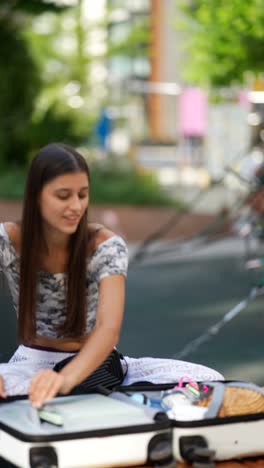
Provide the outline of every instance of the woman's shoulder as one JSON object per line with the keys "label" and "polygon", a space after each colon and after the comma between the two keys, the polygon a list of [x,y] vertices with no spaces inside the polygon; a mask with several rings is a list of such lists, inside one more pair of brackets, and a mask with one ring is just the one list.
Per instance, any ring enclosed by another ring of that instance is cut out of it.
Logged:
{"label": "woman's shoulder", "polygon": [[21,227],[19,223],[11,222],[3,222],[2,225],[11,243],[15,249],[18,254],[20,250],[21,231]]}
{"label": "woman's shoulder", "polygon": [[121,242],[125,244],[125,241],[117,234],[101,224],[91,223],[88,226],[88,231],[92,236],[93,240],[92,244],[92,248],[88,249],[88,253],[92,253],[94,252],[101,246],[109,244],[109,243],[105,241],[112,239],[113,242],[117,242],[115,241]]}
{"label": "woman's shoulder", "polygon": [[115,233],[104,226],[100,224],[94,223],[89,223],[88,226],[88,230],[89,232],[92,236],[94,240],[94,246],[95,248],[99,247],[100,244],[104,242],[108,239],[116,235]]}
{"label": "woman's shoulder", "polygon": [[88,226],[93,230],[95,237],[93,244],[92,242],[93,247],[88,254],[90,261],[88,265],[90,271],[94,274],[98,281],[110,275],[122,275],[126,277],[128,265],[128,249],[125,240],[120,235],[101,225]]}

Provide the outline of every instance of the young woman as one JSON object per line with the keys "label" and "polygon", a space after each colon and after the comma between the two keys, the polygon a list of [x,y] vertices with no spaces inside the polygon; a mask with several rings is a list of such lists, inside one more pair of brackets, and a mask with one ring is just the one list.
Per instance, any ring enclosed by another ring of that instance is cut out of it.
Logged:
{"label": "young woman", "polygon": [[[88,223],[90,173],[85,159],[76,151],[67,145],[54,143],[43,147],[32,161],[27,178],[22,219],[21,223],[3,223],[0,227],[0,267],[8,281],[18,319],[18,334],[20,345],[8,364],[0,364],[0,397],[28,393],[33,405],[39,407],[58,393],[67,394],[95,370],[105,359],[117,344],[122,321],[125,297],[125,279],[127,268],[127,248],[123,239],[104,227]],[[127,368],[126,384],[137,380],[164,381],[175,381],[186,374],[197,380],[210,380],[223,378],[220,374],[206,367],[180,361],[145,358],[136,359],[125,357]],[[58,373],[53,369],[56,364],[71,355],[71,359]]]}

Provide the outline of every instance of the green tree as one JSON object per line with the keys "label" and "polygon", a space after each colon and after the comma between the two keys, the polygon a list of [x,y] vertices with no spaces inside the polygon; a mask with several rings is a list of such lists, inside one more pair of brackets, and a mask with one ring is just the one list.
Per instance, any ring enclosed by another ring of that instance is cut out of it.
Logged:
{"label": "green tree", "polygon": [[90,64],[97,57],[92,57],[88,46],[91,42],[90,37],[97,25],[86,20],[84,13],[84,0],[79,0],[76,5],[59,15],[52,13],[47,13],[36,18],[26,32],[26,36],[34,59],[38,65],[42,79],[42,88],[37,99],[32,121],[31,136],[34,142],[34,146],[37,147],[52,139],[66,141],[73,144],[87,142],[91,136],[95,121],[100,105],[100,90],[98,91],[99,83],[91,80],[90,73]]}
{"label": "green tree", "polygon": [[53,11],[57,12],[66,9],[62,2],[61,6],[56,0],[47,0],[49,1],[41,0],[1,0],[0,13],[2,18],[3,16],[7,17],[14,16],[14,14],[19,14],[23,13],[30,14],[40,14],[49,11]]}
{"label": "green tree", "polygon": [[24,35],[24,29],[28,20],[32,14],[38,14],[44,11],[60,11],[60,9],[55,3],[42,1],[19,0],[15,1],[2,0],[0,7],[0,74],[1,78],[0,83],[0,165],[3,166],[9,164],[23,165],[26,160],[27,154],[30,149],[30,142],[28,136],[28,130],[34,108],[34,103],[41,86],[41,82],[38,68],[33,58]]}
{"label": "green tree", "polygon": [[264,45],[264,9],[263,0],[249,0],[245,1],[237,0],[228,1],[224,0],[181,0],[180,7],[183,14],[181,21],[177,21],[177,25],[186,32],[185,39],[189,63],[186,68],[186,77],[192,81],[203,83],[210,83],[216,86],[223,86],[244,81],[247,72],[256,75],[264,71],[263,49]]}
{"label": "green tree", "polygon": [[34,105],[34,100],[39,89],[39,82],[37,70],[28,50],[27,46],[19,30],[10,22],[6,22],[0,21],[0,74],[1,78],[0,83],[0,160],[2,164],[7,164],[7,162],[23,163],[28,144],[26,137],[25,137]]}

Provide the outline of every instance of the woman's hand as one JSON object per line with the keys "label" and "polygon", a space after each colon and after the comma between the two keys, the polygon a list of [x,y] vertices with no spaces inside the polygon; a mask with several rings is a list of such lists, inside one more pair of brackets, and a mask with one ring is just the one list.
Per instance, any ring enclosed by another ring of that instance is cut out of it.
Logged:
{"label": "woman's hand", "polygon": [[29,399],[34,407],[39,408],[46,402],[54,397],[59,393],[66,394],[71,390],[67,377],[50,369],[45,369],[40,371],[32,378],[29,389]]}

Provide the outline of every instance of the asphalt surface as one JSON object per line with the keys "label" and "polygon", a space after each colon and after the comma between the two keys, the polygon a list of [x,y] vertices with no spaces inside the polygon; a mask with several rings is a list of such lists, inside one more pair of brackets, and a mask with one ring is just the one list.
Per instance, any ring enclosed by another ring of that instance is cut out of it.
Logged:
{"label": "asphalt surface", "polygon": [[[184,346],[220,320],[230,310],[248,296],[253,287],[262,280],[263,270],[246,270],[245,265],[244,246],[239,242],[231,239],[199,249],[196,245],[180,258],[178,249],[174,248],[164,258],[155,256],[155,249],[145,263],[133,263],[129,268],[127,283],[126,309],[119,347],[120,351],[131,356],[177,357]],[[222,372],[227,379],[237,379],[248,380],[264,385],[263,360],[264,313],[263,308],[264,296],[260,296],[252,302],[208,341],[204,343],[196,350],[183,359],[213,367]],[[15,315],[6,289],[2,287],[0,295],[0,352],[2,361],[6,361],[16,346]]]}
{"label": "asphalt surface", "polygon": [[[245,265],[245,249],[241,242],[232,239],[191,251],[181,257],[175,249],[163,256],[150,255],[143,264],[137,263],[131,265],[128,276],[126,310],[120,344],[120,348],[123,353],[136,356],[177,357],[186,345],[204,333],[210,327],[221,320],[225,314],[248,297],[253,288],[263,280],[264,270],[246,270]],[[184,360],[201,363],[215,368],[224,374],[227,379],[249,380],[264,386],[263,362],[264,300],[263,294],[252,301],[235,317],[223,326],[218,333],[194,351],[185,356]]]}

